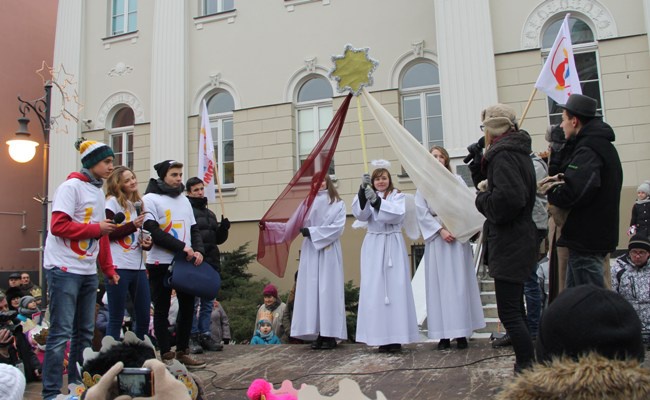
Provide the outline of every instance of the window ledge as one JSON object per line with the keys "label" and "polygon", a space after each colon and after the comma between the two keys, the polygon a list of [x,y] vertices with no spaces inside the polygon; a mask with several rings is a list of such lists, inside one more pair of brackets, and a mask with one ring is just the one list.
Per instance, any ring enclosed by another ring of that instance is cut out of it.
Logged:
{"label": "window ledge", "polygon": [[304,4],[308,3],[321,2],[323,6],[329,5],[330,4],[330,0],[285,0],[285,8],[288,12],[292,12],[295,10],[295,6]]}
{"label": "window ledge", "polygon": [[112,44],[120,42],[129,41],[133,44],[137,43],[139,36],[139,31],[137,30],[135,31],[126,33],[112,36],[106,37],[102,39],[103,43],[105,49],[110,49]]}
{"label": "window ledge", "polygon": [[[234,186],[222,186],[221,188],[221,192],[223,197],[232,197],[237,195],[237,190],[236,186],[232,185]],[[218,198],[218,190],[215,189],[215,193]]]}
{"label": "window ledge", "polygon": [[203,16],[195,17],[194,20],[195,28],[198,30],[203,30],[204,24],[218,21],[227,20],[227,23],[234,23],[235,19],[237,16],[237,11],[238,10],[235,9],[226,11],[207,15]]}

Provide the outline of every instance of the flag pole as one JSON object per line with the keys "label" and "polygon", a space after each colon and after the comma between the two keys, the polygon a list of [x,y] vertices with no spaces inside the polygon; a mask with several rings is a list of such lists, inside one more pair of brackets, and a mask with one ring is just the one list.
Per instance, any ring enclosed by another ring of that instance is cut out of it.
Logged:
{"label": "flag pole", "polygon": [[221,212],[222,218],[225,214],[224,202],[223,200],[221,186],[220,179],[220,175],[217,164],[216,166],[215,164],[215,174],[217,186],[218,195],[221,209]]}
{"label": "flag pole", "polygon": [[522,126],[528,111],[532,103],[534,97],[537,91],[537,87],[536,89],[535,86],[529,98],[526,106],[519,121],[519,128],[523,127]]}
{"label": "flag pole", "polygon": [[361,109],[361,104],[359,96],[355,96],[356,98],[357,112],[359,124],[362,151],[363,161],[364,173],[366,174],[369,172],[365,140],[365,136],[363,123],[363,119]]}

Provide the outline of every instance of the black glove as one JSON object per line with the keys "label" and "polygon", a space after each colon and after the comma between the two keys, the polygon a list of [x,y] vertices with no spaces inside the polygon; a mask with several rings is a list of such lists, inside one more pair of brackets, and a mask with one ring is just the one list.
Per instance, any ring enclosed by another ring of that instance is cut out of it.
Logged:
{"label": "black glove", "polygon": [[467,148],[469,154],[463,159],[463,163],[467,164],[471,162],[475,164],[480,165],[481,160],[483,156],[483,150],[485,146],[485,138],[481,137],[477,142],[470,145]]}
{"label": "black glove", "polygon": [[310,237],[310,233],[309,228],[301,228],[300,231],[302,233],[303,237]]}
{"label": "black glove", "polygon": [[222,215],[220,225],[221,223],[222,228],[227,230],[229,229],[231,225],[229,220]]}

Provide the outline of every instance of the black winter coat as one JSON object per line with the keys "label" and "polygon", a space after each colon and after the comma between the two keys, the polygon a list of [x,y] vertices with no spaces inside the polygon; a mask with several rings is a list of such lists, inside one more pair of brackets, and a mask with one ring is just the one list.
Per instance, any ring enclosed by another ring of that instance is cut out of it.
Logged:
{"label": "black winter coat", "polygon": [[486,152],[483,161],[483,168],[488,180],[487,191],[478,194],[475,202],[478,210],[485,216],[484,233],[486,238],[489,273],[493,278],[509,282],[522,283],[529,277],[537,262],[537,252],[536,227],[532,219],[532,212],[535,201],[536,187],[536,179],[534,167],[530,157],[531,149],[531,139],[527,134],[516,131],[511,131],[496,139]]}
{"label": "black winter coat", "polygon": [[612,143],[615,139],[615,134],[610,126],[598,118],[586,123],[575,137],[575,146],[564,169],[564,184],[556,186],[547,193],[549,203],[557,207],[570,210],[557,244],[577,251],[589,253],[608,253],[615,250],[618,242],[620,194],[622,185],[622,167],[617,151]]}
{"label": "black winter coat", "polygon": [[636,203],[633,205],[630,226],[635,225],[636,227],[636,233],[646,236],[646,237],[650,237],[650,202],[647,201],[642,203]]}
{"label": "black winter coat", "polygon": [[207,206],[207,198],[196,198],[188,197],[193,209],[194,216],[196,221],[196,225],[199,229],[205,251],[205,261],[212,265],[220,273],[220,252],[217,245],[222,244],[228,239],[228,229],[227,225],[219,223],[215,214]]}

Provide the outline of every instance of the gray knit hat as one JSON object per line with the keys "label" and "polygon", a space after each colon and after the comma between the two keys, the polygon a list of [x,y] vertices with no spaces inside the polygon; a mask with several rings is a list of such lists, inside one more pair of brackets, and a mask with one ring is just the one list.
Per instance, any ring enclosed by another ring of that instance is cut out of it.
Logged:
{"label": "gray knit hat", "polygon": [[640,184],[637,189],[637,192],[643,192],[650,196],[650,184],[649,182],[645,182],[641,184]]}

